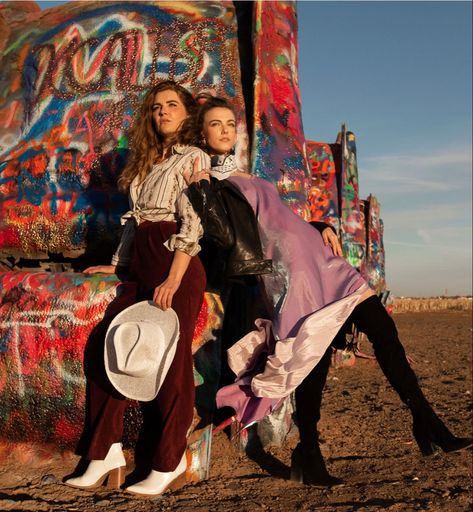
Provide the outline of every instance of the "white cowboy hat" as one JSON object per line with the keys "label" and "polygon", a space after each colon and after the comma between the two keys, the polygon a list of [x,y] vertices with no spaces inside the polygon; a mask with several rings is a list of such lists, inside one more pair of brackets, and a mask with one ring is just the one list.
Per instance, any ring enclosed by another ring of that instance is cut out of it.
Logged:
{"label": "white cowboy hat", "polygon": [[106,374],[113,385],[121,394],[128,398],[141,401],[149,401],[155,398],[165,378],[174,357],[179,336],[179,320],[174,310],[170,308],[165,311],[161,310],[151,301],[142,301],[127,308],[116,316],[111,323],[106,333],[104,353]]}

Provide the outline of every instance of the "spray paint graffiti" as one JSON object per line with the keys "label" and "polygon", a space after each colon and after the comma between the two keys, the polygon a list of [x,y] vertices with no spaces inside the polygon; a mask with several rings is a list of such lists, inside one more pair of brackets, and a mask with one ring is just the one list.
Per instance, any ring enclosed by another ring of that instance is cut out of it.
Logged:
{"label": "spray paint graffiti", "polygon": [[[49,273],[5,272],[0,274],[0,350],[3,354],[0,360],[0,428],[2,440],[53,443],[60,448],[73,448],[82,430],[85,395],[85,380],[83,370],[84,349],[89,335],[94,327],[103,317],[107,307],[119,292],[119,280],[114,276],[90,276],[74,273]],[[216,334],[222,322],[222,305],[217,295],[206,294],[199,316],[193,342],[197,395],[196,408],[198,416],[195,425],[208,413],[210,406],[208,396],[215,396],[219,375],[219,366],[214,362],[220,360],[219,348],[216,343]],[[207,443],[195,438],[197,452],[192,457],[206,457]],[[132,424],[139,421],[137,411],[131,411]],[[199,472],[207,468],[198,464]]]}
{"label": "spray paint graffiti", "polygon": [[[236,19],[232,2],[139,2],[121,3],[88,2],[68,5],[42,12],[0,7],[0,47],[3,51],[0,100],[0,257],[48,258],[54,253],[73,258],[83,254],[100,255],[102,260],[114,249],[119,216],[127,207],[125,198],[116,192],[115,181],[124,164],[130,142],[127,135],[137,105],[145,89],[160,80],[172,78],[196,92],[206,90],[232,98],[239,112],[244,112],[238,56]],[[82,356],[87,337],[116,293],[118,281],[75,274],[15,273],[0,273],[0,350],[5,351],[0,361],[0,422],[3,441],[28,440],[68,447],[75,445],[82,425],[84,394]],[[255,118],[252,171],[277,185],[283,199],[302,217],[311,219],[306,193],[310,182],[297,81],[297,27],[294,2],[254,2]],[[331,167],[325,185],[332,193],[322,217],[328,221],[340,216],[344,250],[350,262],[357,267],[364,256],[362,221],[358,205],[358,182],[354,141],[347,133],[337,145],[322,145],[326,162],[331,149],[335,168],[341,167],[338,186],[341,203],[335,213]],[[212,409],[221,358],[216,337],[222,318],[222,306],[217,296],[207,294],[198,322],[193,343],[197,397],[194,426]],[[210,426],[191,434],[192,466],[195,478],[202,478],[209,462]],[[280,422],[264,431],[285,435],[289,416],[283,414]],[[243,141],[239,149],[240,159],[247,146]],[[245,137],[245,127],[242,120],[238,130]],[[321,187],[323,172],[315,182]],[[131,428],[139,421],[135,415]]]}
{"label": "spray paint graffiti", "polygon": [[307,141],[306,146],[311,169],[311,184],[308,194],[308,202],[311,215],[310,221],[320,221],[328,223],[338,230],[339,226],[338,192],[336,167],[332,149],[330,144],[311,141]]}
{"label": "spray paint graffiti", "polygon": [[307,206],[306,193],[308,186],[309,168],[304,149],[305,139],[302,126],[300,99],[297,78],[297,22],[294,2],[280,2],[257,2],[255,6],[255,66],[256,70],[255,85],[255,121],[253,143],[254,152],[252,168],[253,173],[277,184],[281,196],[291,207],[294,211],[307,220],[311,217]]}
{"label": "spray paint graffiti", "polygon": [[244,111],[239,75],[235,16],[231,2],[214,3],[177,2],[148,2],[118,3],[89,2],[85,4],[69,4],[12,27],[3,53],[0,106],[0,254],[46,259],[51,252],[73,257],[85,252],[93,254],[115,245],[119,216],[127,208],[126,199],[115,191],[116,179],[125,162],[129,142],[127,134],[143,91],[163,79],[173,79],[194,91],[208,89],[234,99],[238,111]]}
{"label": "spray paint graffiti", "polygon": [[367,217],[367,247],[365,273],[364,274],[370,285],[378,294],[382,293],[386,288],[385,275],[385,253],[383,243],[383,222],[380,216],[380,204],[376,198],[371,194],[365,202],[366,206],[365,209]]}
{"label": "spray paint graffiti", "polygon": [[[119,216],[127,207],[126,198],[117,193],[115,183],[126,158],[129,141],[127,135],[135,109],[145,89],[163,79],[172,78],[194,91],[208,89],[234,99],[238,110],[243,111],[238,64],[235,18],[232,3],[156,2],[111,3],[91,2],[84,4],[70,4],[38,14],[33,13],[10,25],[3,49],[0,106],[0,256],[12,258],[48,258],[53,252],[69,257],[92,253],[102,260],[114,249]],[[82,362],[87,338],[117,293],[117,279],[70,274],[10,272],[0,273],[0,346],[3,353],[0,362],[0,424],[2,446],[17,442],[51,444],[56,448],[73,448],[82,429],[85,385]],[[195,426],[200,425],[189,439],[192,460],[189,480],[205,478],[208,467],[211,433],[208,418],[219,377],[220,350],[216,340],[222,317],[222,306],[217,296],[207,294],[199,317],[194,339],[196,398]],[[129,435],[133,438],[139,419],[137,408],[130,407]],[[0,9],[2,24],[9,14]]]}
{"label": "spray paint graffiti", "polygon": [[356,142],[354,134],[346,131],[344,125],[337,141],[341,146],[341,157],[342,167],[340,181],[340,190],[341,194],[340,203],[341,240],[344,257],[355,268],[362,269],[364,262],[366,249],[365,234],[364,226],[360,209],[357,160],[356,157]]}

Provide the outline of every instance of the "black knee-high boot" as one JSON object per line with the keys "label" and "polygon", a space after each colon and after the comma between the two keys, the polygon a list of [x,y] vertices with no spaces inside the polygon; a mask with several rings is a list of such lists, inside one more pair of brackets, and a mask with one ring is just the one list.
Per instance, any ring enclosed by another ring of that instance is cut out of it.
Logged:
{"label": "black knee-high boot", "polygon": [[453,435],[435,413],[422,392],[418,384],[417,378],[407,360],[404,349],[399,340],[397,330],[394,323],[377,296],[372,296],[356,306],[352,314],[351,318],[360,331],[365,333],[373,346],[376,357],[383,372],[404,403],[410,408],[413,418],[413,433],[421,452],[425,456],[434,454],[437,445],[445,452],[455,451],[473,445],[472,438],[460,438]]}
{"label": "black knee-high boot", "polygon": [[330,475],[327,470],[320,450],[318,437],[317,424],[320,418],[320,410],[323,390],[326,380],[331,360],[332,349],[330,346],[318,364],[296,389],[295,393],[296,411],[296,418],[299,431],[300,442],[292,453],[291,464],[291,480],[302,482],[311,485],[335,486],[343,481]]}

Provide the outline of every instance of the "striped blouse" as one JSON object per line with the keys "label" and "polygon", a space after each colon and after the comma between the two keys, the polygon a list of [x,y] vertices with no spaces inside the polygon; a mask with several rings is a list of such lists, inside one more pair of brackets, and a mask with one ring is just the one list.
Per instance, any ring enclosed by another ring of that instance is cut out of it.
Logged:
{"label": "striped blouse", "polygon": [[112,259],[112,265],[126,266],[130,260],[131,247],[133,242],[135,229],[142,221],[179,221],[180,229],[178,233],[170,237],[164,244],[170,251],[179,250],[191,256],[196,255],[200,249],[198,242],[202,236],[203,232],[199,216],[195,212],[185,192],[187,185],[183,174],[192,174],[195,164],[195,170],[210,169],[210,161],[209,156],[197,147],[176,144],[172,147],[171,156],[162,162],[154,165],[149,175],[140,184],[137,177],[131,182],[129,197],[131,209],[121,217],[121,223],[124,227],[119,245]]}

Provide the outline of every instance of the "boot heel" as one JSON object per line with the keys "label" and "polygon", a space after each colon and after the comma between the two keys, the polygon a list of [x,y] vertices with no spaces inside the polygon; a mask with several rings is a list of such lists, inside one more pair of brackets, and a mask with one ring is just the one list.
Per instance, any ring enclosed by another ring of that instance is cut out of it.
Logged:
{"label": "boot heel", "polygon": [[112,489],[119,489],[123,484],[125,480],[125,473],[126,467],[122,466],[114,469],[108,475],[106,487]]}
{"label": "boot heel", "polygon": [[290,480],[299,483],[303,483],[303,472],[301,467],[299,466],[291,465],[290,478]]}
{"label": "boot heel", "polygon": [[186,485],[187,482],[186,477],[186,472],[185,472],[180,475],[173,481],[170,484],[167,489],[171,491],[175,491]]}
{"label": "boot heel", "polygon": [[420,440],[416,438],[416,441],[423,457],[424,456],[425,457],[434,455],[438,451],[438,447],[433,442],[426,440]]}
{"label": "boot heel", "polygon": [[437,451],[437,447],[435,443],[433,443],[429,437],[422,428],[419,427],[415,424],[413,428],[413,433],[414,437],[422,456],[430,456],[434,455]]}
{"label": "boot heel", "polygon": [[301,456],[299,447],[292,452],[291,463],[290,480],[299,483],[303,483],[304,478],[303,473]]}

